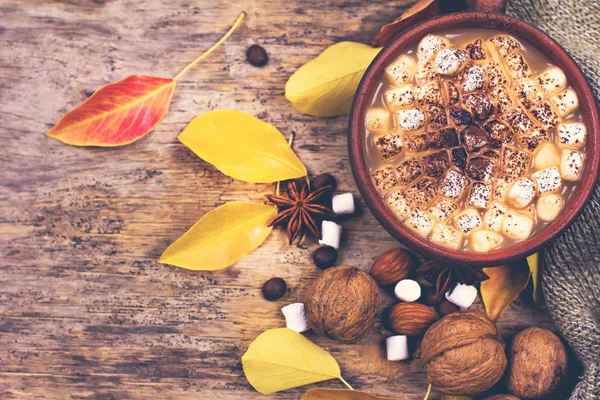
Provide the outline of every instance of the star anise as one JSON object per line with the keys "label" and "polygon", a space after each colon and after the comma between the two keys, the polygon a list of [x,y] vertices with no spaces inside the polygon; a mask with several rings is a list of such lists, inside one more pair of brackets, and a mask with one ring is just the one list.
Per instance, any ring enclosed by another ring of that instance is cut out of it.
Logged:
{"label": "star anise", "polygon": [[417,269],[417,273],[430,283],[435,285],[436,294],[442,294],[454,288],[457,283],[472,285],[490,278],[485,273],[482,268],[473,267],[455,266],[448,265],[437,261],[427,261]]}
{"label": "star anise", "polygon": [[318,238],[321,238],[321,231],[319,226],[320,220],[324,217],[335,217],[336,215],[330,208],[318,203],[318,200],[333,188],[330,186],[324,186],[312,192],[311,193],[306,183],[297,183],[293,180],[289,180],[287,186],[287,196],[271,195],[266,195],[267,198],[278,207],[279,212],[269,226],[279,225],[287,223],[287,232],[290,244],[297,238],[307,229]]}

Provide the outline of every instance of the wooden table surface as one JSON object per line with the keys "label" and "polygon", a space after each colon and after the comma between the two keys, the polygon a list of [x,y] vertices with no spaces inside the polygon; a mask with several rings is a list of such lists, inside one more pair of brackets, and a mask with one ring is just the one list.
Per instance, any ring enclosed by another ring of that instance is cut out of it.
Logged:
{"label": "wooden table surface", "polygon": [[[263,201],[263,195],[273,191],[274,186],[234,181],[194,155],[175,138],[192,118],[209,110],[229,108],[246,111],[274,124],[286,135],[296,133],[294,148],[312,175],[329,171],[339,179],[339,192],[352,192],[359,200],[359,215],[345,220],[340,262],[368,269],[378,254],[397,245],[366,209],[353,182],[346,147],[346,116],[325,119],[302,115],[283,97],[285,82],[294,71],[330,45],[343,40],[371,42],[382,24],[393,20],[411,1],[323,0],[175,0],[1,0],[0,11],[0,139],[3,147],[0,198],[0,398],[87,399],[212,399],[263,398],[245,380],[240,359],[250,342],[264,330],[285,325],[279,309],[285,304],[302,300],[308,283],[320,272],[309,261],[317,241],[309,239],[300,247],[288,246],[284,232],[277,229],[257,251],[228,269],[214,272],[195,272],[156,263],[162,252],[209,210],[231,200]],[[249,14],[242,26],[223,46],[179,82],[170,112],[153,133],[131,145],[111,149],[70,147],[43,135],[61,115],[90,96],[100,86],[137,72],[170,77],[219,39],[243,9]],[[383,342],[387,332],[379,319],[367,337],[356,345],[344,345],[308,332],[307,336],[328,350],[339,362],[345,379],[356,388],[402,399],[422,399],[428,385],[419,361],[385,362]],[[522,296],[498,322],[502,333],[508,336],[532,324],[553,328],[547,312]],[[279,302],[266,302],[260,294],[261,283],[273,276],[283,277],[291,290]],[[271,62],[262,69],[245,63],[245,49],[254,42],[266,47]],[[336,380],[278,393],[280,399],[296,399],[310,387],[343,388]],[[385,294],[385,308],[394,303],[391,296]]]}

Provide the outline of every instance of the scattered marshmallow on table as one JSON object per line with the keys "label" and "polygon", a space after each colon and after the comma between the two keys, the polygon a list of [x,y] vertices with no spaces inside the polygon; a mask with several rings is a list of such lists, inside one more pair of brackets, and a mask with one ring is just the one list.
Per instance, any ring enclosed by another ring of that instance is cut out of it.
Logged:
{"label": "scattered marshmallow on table", "polygon": [[392,361],[400,361],[405,360],[409,358],[409,354],[407,340],[407,336],[403,335],[397,335],[386,338],[386,342],[387,356],[387,360]]}
{"label": "scattered marshmallow on table", "polygon": [[421,288],[419,284],[415,281],[411,279],[403,279],[396,284],[394,291],[395,296],[400,300],[408,302],[413,302],[419,299],[421,295]]}
{"label": "scattered marshmallow on table", "polygon": [[353,214],[355,211],[355,206],[354,199],[352,193],[346,193],[342,194],[337,194],[332,197],[332,209],[336,215]]}
{"label": "scattered marshmallow on table", "polygon": [[328,245],[338,250],[342,231],[342,226],[331,221],[324,220],[322,223],[322,238],[318,243],[322,245]]}
{"label": "scattered marshmallow on table", "polygon": [[458,306],[462,309],[469,308],[475,300],[477,296],[477,288],[474,286],[458,283],[453,290],[446,292],[445,296],[448,301]]}
{"label": "scattered marshmallow on table", "polygon": [[286,327],[297,332],[303,332],[309,330],[308,325],[305,313],[305,308],[303,303],[294,303],[284,306],[281,310],[284,315],[286,322]]}

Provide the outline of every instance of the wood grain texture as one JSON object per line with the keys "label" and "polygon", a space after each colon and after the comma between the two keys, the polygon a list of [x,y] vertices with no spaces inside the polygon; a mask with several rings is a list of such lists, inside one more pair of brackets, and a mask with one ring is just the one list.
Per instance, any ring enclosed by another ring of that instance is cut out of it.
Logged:
{"label": "wood grain texture", "polygon": [[[288,247],[283,230],[276,230],[258,250],[227,270],[201,274],[156,263],[163,250],[210,210],[230,200],[262,201],[274,186],[234,181],[198,158],[175,138],[194,116],[213,109],[232,108],[249,112],[277,126],[285,135],[295,133],[294,149],[312,174],[330,172],[340,180],[339,192],[356,192],[348,161],[345,136],[347,117],[322,119],[299,114],[283,95],[286,80],[294,70],[340,39],[371,43],[381,25],[394,20],[411,1],[321,0],[202,1],[132,0],[3,0],[0,5],[0,134],[2,143],[0,208],[0,398],[79,399],[205,399],[263,398],[244,379],[240,358],[250,342],[264,330],[285,325],[279,307],[302,299],[308,282],[319,273],[309,260],[317,242],[312,238],[300,247]],[[111,149],[70,147],[43,135],[63,114],[91,95],[100,86],[134,73],[171,77],[212,44],[227,30],[242,9],[249,13],[242,27],[214,54],[180,81],[169,113],[155,131],[132,145]],[[380,318],[366,339],[355,345],[343,345],[308,333],[308,337],[331,352],[340,363],[345,379],[358,389],[411,400],[421,399],[428,387],[418,359],[404,363],[385,362],[383,342],[387,333]],[[340,261],[368,270],[378,254],[396,245],[359,200],[359,215],[345,219]],[[499,323],[503,335],[534,325],[552,328],[548,314],[521,299],[511,306]],[[277,275],[288,281],[289,292],[279,302],[266,302],[259,293],[263,281]],[[265,68],[254,68],[245,62],[245,49],[254,42],[266,47],[271,60]],[[308,387],[280,393],[275,398],[297,399]],[[340,382],[330,381],[317,386],[341,388]],[[388,292],[383,299],[387,308],[394,302]]]}

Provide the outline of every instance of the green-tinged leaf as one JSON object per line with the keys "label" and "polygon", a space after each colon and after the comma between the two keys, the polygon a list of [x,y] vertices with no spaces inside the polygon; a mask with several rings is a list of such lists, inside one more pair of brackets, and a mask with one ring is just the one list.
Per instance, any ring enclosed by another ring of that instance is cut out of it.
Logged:
{"label": "green-tinged leaf", "polygon": [[308,391],[303,395],[301,396],[300,400],[397,400],[393,398],[380,397],[364,392],[355,390],[345,389],[328,389],[316,388]]}
{"label": "green-tinged leaf", "polygon": [[331,355],[299,333],[286,328],[280,328],[266,331],[259,335],[250,345],[247,351],[242,357],[243,368],[247,379],[256,390],[263,394],[270,394],[287,389],[336,378],[342,380],[339,365]]}
{"label": "green-tinged leaf", "polygon": [[272,228],[268,226],[277,213],[277,208],[270,205],[239,202],[231,202],[223,205],[211,211],[201,218],[189,231],[168,247],[159,260],[160,263],[173,265],[183,268],[194,270],[218,270],[232,265],[258,247],[270,233]]}
{"label": "green-tinged leaf", "polygon": [[540,292],[539,294],[540,289],[539,284],[539,252],[527,257],[527,262],[531,273],[531,277],[533,285],[533,296],[534,302],[538,303],[540,298]]}
{"label": "green-tinged leaf", "polygon": [[507,307],[513,302],[527,285],[529,280],[530,273],[527,265],[523,262],[513,264],[500,266],[497,267],[485,268],[484,271],[490,278],[482,282],[480,288],[481,295],[487,314],[491,320],[496,321]]}
{"label": "green-tinged leaf", "polygon": [[289,79],[285,88],[285,97],[302,112],[310,115],[326,117],[347,114],[350,109],[356,89],[366,69],[381,49],[359,43],[351,42],[340,42],[329,47],[316,58],[299,68]]}
{"label": "green-tinged leaf", "polygon": [[180,141],[201,158],[210,163],[227,175],[240,180],[257,183],[267,183],[303,177],[307,175],[306,168],[290,147],[280,131],[272,125],[262,121],[247,113],[233,110],[218,110],[209,112],[194,118],[178,137]]}

